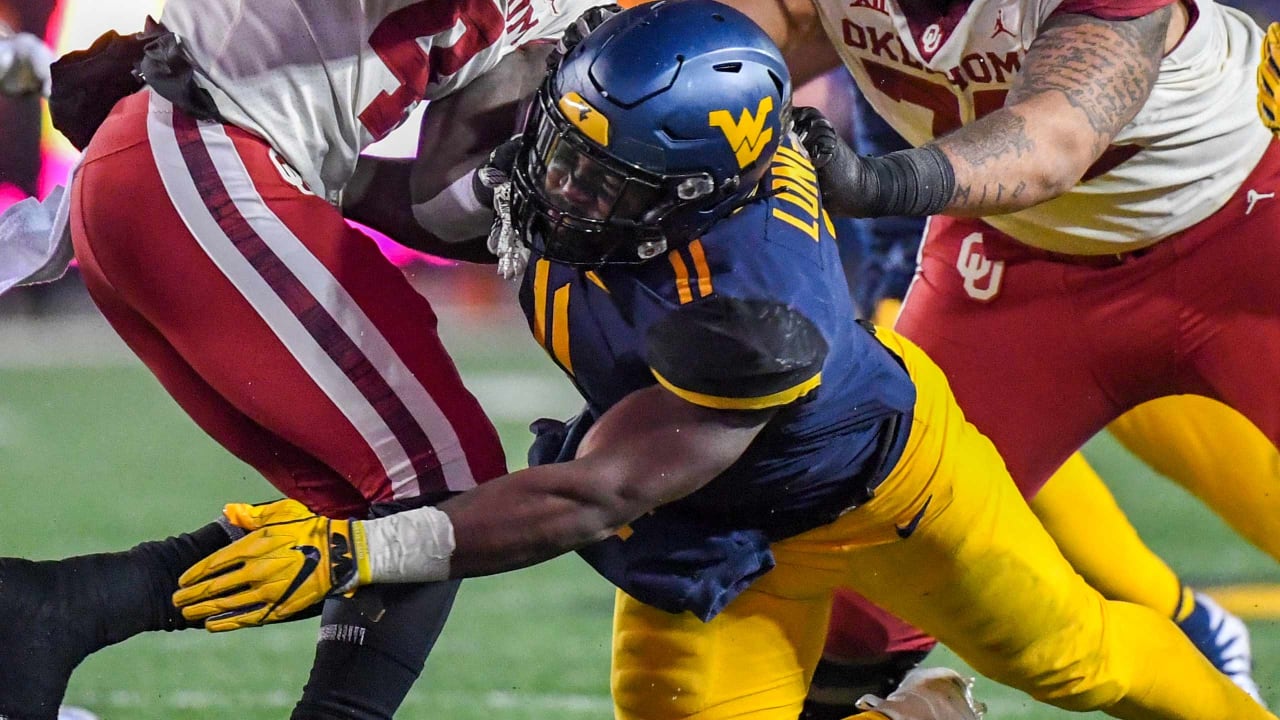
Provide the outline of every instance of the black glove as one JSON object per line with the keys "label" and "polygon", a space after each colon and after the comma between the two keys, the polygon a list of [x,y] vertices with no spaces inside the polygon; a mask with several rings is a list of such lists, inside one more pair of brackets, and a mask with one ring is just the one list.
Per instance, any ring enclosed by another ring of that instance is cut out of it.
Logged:
{"label": "black glove", "polygon": [[614,4],[593,7],[585,11],[564,33],[553,52],[549,54],[546,61],[548,70],[555,70],[563,58],[588,35],[609,18],[623,10],[621,6]]}
{"label": "black glove", "polygon": [[868,170],[865,160],[854,151],[839,135],[828,119],[815,107],[796,107],[793,112],[793,129],[808,153],[816,171],[824,205],[831,213],[841,216],[864,217],[866,202],[873,196],[868,185],[877,179]]}
{"label": "black glove", "polygon": [[833,215],[847,217],[924,216],[939,213],[953,200],[956,183],[954,169],[946,155],[933,144],[876,157],[859,156],[839,135],[819,110],[811,107],[799,107],[793,113],[793,129],[810,156],[816,171],[825,208]]}
{"label": "black glove", "polygon": [[480,165],[472,175],[472,189],[478,201],[485,207],[493,208],[494,190],[500,185],[509,181],[521,146],[523,135],[518,134],[504,142],[493,150],[484,163]]}
{"label": "black glove", "polygon": [[576,457],[578,447],[595,421],[595,415],[585,406],[580,413],[566,421],[544,418],[539,419],[530,424],[529,429],[535,436],[528,452],[527,461],[530,467],[570,461]]}

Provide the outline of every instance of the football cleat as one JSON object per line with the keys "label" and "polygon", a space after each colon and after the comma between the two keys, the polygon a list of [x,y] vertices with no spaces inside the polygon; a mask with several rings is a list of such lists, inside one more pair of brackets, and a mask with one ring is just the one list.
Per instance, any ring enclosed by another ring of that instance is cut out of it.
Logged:
{"label": "football cleat", "polygon": [[1197,592],[1193,594],[1195,603],[1192,613],[1177,624],[1203,655],[1235,684],[1265,707],[1265,702],[1254,679],[1249,631],[1243,621],[1223,608],[1207,595]]}
{"label": "football cleat", "polygon": [[962,676],[950,668],[939,667],[935,668],[917,668],[910,671],[896,689],[885,698],[872,695],[863,696],[856,705],[863,710],[873,710],[892,720],[981,720],[986,710],[986,705],[973,699],[972,690],[973,680]]}
{"label": "football cleat", "polygon": [[57,720],[100,720],[99,716],[83,708],[74,706],[63,706],[59,708]]}

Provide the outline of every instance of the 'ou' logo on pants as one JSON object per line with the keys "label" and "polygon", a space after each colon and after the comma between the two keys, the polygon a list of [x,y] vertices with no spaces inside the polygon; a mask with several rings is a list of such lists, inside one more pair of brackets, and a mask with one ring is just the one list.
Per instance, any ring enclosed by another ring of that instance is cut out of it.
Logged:
{"label": "'ou' logo on pants", "polygon": [[972,233],[963,240],[957,260],[956,267],[964,281],[963,285],[966,292],[971,298],[981,301],[989,301],[998,294],[1004,268],[1004,261],[991,261],[982,252],[983,239],[981,233]]}

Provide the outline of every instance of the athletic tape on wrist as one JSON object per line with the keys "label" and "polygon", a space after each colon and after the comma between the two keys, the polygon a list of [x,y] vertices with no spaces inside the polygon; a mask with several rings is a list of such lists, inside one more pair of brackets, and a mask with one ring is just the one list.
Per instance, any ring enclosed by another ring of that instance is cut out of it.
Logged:
{"label": "athletic tape on wrist", "polygon": [[450,560],[455,548],[455,538],[452,523],[447,514],[433,507],[428,506],[377,519],[361,521],[367,552],[369,583],[404,583],[437,581],[449,578]]}

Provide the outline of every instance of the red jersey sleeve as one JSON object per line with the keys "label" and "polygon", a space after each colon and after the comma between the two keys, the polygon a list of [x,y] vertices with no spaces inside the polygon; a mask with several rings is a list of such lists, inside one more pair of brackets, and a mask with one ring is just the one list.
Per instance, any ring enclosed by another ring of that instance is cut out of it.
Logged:
{"label": "red jersey sleeve", "polygon": [[1136,18],[1174,4],[1181,0],[1064,0],[1052,14],[1067,13],[1074,13],[1090,15],[1105,20],[1126,20]]}

